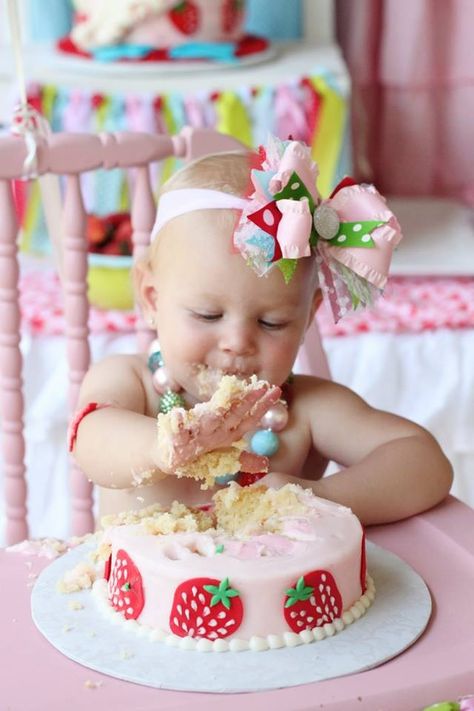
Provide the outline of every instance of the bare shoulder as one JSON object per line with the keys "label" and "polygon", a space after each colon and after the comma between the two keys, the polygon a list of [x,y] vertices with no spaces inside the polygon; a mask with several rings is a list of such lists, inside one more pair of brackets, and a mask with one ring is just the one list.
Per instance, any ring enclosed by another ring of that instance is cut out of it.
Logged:
{"label": "bare shoulder", "polygon": [[91,402],[106,403],[143,413],[146,409],[146,388],[145,381],[147,374],[146,360],[144,356],[136,354],[115,354],[95,363],[89,369],[82,383],[79,398],[79,408]]}

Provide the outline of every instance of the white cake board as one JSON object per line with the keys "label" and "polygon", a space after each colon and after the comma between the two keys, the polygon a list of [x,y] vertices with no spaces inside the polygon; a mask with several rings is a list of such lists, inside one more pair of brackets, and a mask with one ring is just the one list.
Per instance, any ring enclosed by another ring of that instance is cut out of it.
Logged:
{"label": "white cake board", "polygon": [[[355,673],[375,667],[399,654],[416,641],[425,629],[431,614],[431,598],[427,586],[419,575],[397,556],[373,544],[367,543],[368,569],[375,582],[376,599],[363,617],[333,637],[299,647],[257,652],[252,651],[213,653],[179,650],[138,635],[134,632],[112,624],[100,612],[95,598],[90,591],[66,595],[55,592],[56,582],[86,556],[92,545],[83,544],[52,563],[39,576],[32,593],[32,617],[39,630],[55,648],[74,661],[102,673],[139,684],[171,690],[219,693],[231,693],[261,691],[295,686]],[[85,606],[80,610],[69,610],[69,600],[78,600]]]}

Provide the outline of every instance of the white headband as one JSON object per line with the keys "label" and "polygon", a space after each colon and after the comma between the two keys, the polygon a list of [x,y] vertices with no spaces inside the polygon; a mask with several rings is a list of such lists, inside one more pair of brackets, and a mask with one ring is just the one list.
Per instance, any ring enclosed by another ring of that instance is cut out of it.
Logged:
{"label": "white headband", "polygon": [[250,200],[224,192],[208,189],[191,188],[185,189],[172,190],[163,194],[159,199],[158,208],[156,219],[152,232],[152,240],[156,237],[157,233],[162,229],[165,224],[177,216],[198,210],[209,209],[231,209],[244,210],[249,204]]}

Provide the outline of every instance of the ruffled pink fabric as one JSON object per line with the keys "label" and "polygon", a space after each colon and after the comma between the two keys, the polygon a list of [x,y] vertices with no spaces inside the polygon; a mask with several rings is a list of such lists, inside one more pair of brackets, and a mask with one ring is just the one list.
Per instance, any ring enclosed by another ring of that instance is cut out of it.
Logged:
{"label": "ruffled pink fabric", "polygon": [[[331,313],[324,306],[320,308],[317,318],[321,333],[324,337],[352,335],[375,332],[400,333],[416,333],[441,329],[461,329],[474,328],[474,279],[467,277],[391,277],[383,295],[373,307],[348,314],[335,325]],[[23,269],[20,285],[21,295],[20,301],[24,328],[34,335],[63,335],[65,326],[62,293],[57,275],[50,269]],[[91,308],[90,327],[92,333],[124,333],[133,331],[136,318],[134,312],[108,311]]]}

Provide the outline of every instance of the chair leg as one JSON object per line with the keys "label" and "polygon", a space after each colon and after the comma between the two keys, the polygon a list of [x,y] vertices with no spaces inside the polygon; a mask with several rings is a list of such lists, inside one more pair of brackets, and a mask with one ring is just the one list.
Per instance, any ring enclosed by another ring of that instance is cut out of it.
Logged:
{"label": "chair leg", "polygon": [[2,433],[3,466],[5,479],[6,525],[5,539],[8,545],[28,538],[27,511],[26,501],[27,495],[25,459],[25,443],[23,427],[24,407],[22,369],[22,357],[20,349],[21,329],[21,320],[18,289],[19,273],[17,238],[18,229],[10,181],[0,179],[0,214],[2,218],[2,228],[0,232],[0,417]]}
{"label": "chair leg", "polygon": [[[85,236],[85,213],[81,191],[79,175],[68,175],[67,180],[63,219],[63,243],[62,266],[66,328],[67,357],[69,369],[69,405],[72,413],[76,408],[80,386],[90,364],[89,330],[88,326],[89,306],[87,291],[87,274],[88,270],[87,247]],[[75,463],[71,459],[70,477],[72,513],[72,535],[81,535],[94,530],[92,485]]]}

